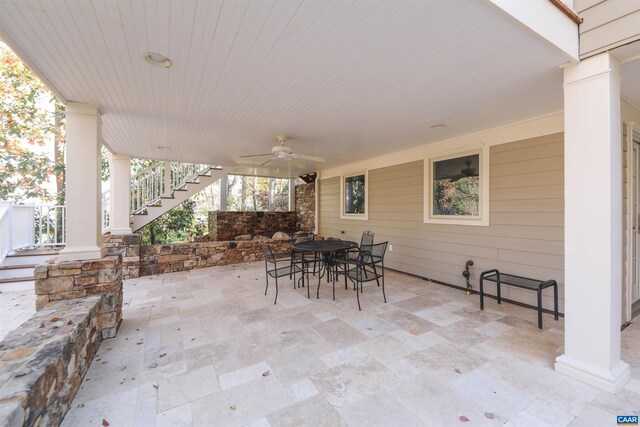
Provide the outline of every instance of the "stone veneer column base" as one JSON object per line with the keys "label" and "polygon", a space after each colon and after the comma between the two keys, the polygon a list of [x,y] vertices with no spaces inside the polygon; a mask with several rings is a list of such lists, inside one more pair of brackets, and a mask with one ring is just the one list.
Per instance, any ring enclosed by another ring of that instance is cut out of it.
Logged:
{"label": "stone veneer column base", "polygon": [[122,280],[125,280],[139,277],[140,269],[140,256],[141,234],[107,234],[103,236],[103,245],[106,250],[108,255],[116,255],[118,254],[122,256]]}
{"label": "stone veneer column base", "polygon": [[115,337],[122,318],[123,288],[122,283],[122,264],[120,255],[108,255],[99,260],[85,261],[58,261],[56,257],[46,264],[38,265],[35,269],[36,310],[41,310],[58,301],[80,298],[96,295],[104,295],[99,309],[102,338],[110,338]]}

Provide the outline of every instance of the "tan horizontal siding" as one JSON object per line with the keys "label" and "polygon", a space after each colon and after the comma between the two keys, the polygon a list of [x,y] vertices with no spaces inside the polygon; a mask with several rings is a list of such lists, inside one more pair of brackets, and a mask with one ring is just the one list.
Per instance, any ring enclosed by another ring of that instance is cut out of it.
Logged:
{"label": "tan horizontal siding", "polygon": [[579,28],[580,34],[580,56],[584,58],[640,39],[640,2],[633,0],[609,0],[590,5],[579,14],[583,21]]}
{"label": "tan horizontal siding", "polygon": [[[472,283],[477,290],[479,274],[486,269],[499,268],[507,272],[544,279],[555,279],[562,284],[564,280],[563,266],[564,262],[563,226],[564,216],[563,169],[563,149],[562,134],[493,146],[490,152],[490,227],[435,224],[424,224],[424,209],[424,164],[422,160],[368,171],[368,220],[340,220],[340,178],[336,177],[320,180],[320,216],[319,220],[320,234],[358,241],[363,230],[374,230],[376,242],[387,241],[394,246],[393,252],[388,252],[385,261],[390,268],[460,286],[466,284],[461,274],[467,260],[473,260]],[[504,296],[535,305],[534,292],[505,289]],[[544,297],[545,307],[551,307],[551,293],[547,292]],[[496,287],[489,286],[486,291],[493,294]],[[561,304],[563,293],[561,284],[560,289]]]}

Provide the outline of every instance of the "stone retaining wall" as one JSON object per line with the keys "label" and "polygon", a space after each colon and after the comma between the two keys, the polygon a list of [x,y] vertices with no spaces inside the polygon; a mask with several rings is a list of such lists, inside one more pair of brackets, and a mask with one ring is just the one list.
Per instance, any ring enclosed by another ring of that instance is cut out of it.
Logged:
{"label": "stone retaining wall", "polygon": [[55,257],[47,263],[36,266],[34,275],[36,280],[35,286],[36,296],[36,309],[40,310],[58,301],[85,297],[95,295],[105,295],[105,302],[100,313],[103,338],[110,338],[115,336],[122,317],[122,305],[123,297],[121,255],[108,255],[99,260],[83,261],[58,261]]}
{"label": "stone retaining wall", "polygon": [[85,298],[61,301],[39,311],[29,320],[7,335],[0,345],[0,425],[9,427],[26,426],[56,426],[60,424],[78,389],[102,340],[103,315],[110,306],[106,296],[91,296]]}
{"label": "stone retaining wall", "polygon": [[246,235],[252,235],[250,236],[269,234],[269,236],[278,231],[290,232],[296,229],[296,212],[255,212],[213,211],[208,214],[209,239],[213,241],[227,241],[234,240],[237,236]]}
{"label": "stone retaining wall", "polygon": [[268,243],[274,252],[285,252],[291,249],[291,241],[267,240],[247,241],[186,243],[157,245],[146,245],[141,247],[141,253],[140,276],[144,276],[216,266],[256,261],[264,258],[259,243]]}

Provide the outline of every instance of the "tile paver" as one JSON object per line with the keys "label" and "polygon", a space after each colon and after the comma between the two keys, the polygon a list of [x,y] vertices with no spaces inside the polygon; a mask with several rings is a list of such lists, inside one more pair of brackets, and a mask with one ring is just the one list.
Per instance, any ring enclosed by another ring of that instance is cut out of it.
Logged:
{"label": "tile paver", "polygon": [[374,286],[366,287],[361,299],[363,310],[358,313],[354,291],[336,285],[336,301],[332,301],[328,286],[319,299],[307,299],[305,289],[292,289],[285,279],[276,306],[271,295],[264,296],[263,263],[253,263],[126,280],[124,318],[118,336],[102,345],[64,421],[63,426],[99,426],[104,418],[113,426],[302,425],[454,425],[466,416],[475,425],[578,425],[603,421],[613,425],[618,411],[640,409],[640,327],[635,323],[623,333],[623,358],[631,364],[633,379],[619,396],[610,395],[553,371],[553,361],[561,353],[563,322],[545,314],[543,331],[536,329],[535,311],[513,306],[506,310],[489,300],[486,311],[479,313],[477,296],[388,271],[386,285],[389,304],[383,304],[381,292]]}

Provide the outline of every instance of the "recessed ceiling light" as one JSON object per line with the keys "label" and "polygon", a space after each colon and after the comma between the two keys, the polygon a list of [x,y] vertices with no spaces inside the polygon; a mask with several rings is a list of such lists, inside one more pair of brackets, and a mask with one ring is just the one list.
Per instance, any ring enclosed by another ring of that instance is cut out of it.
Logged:
{"label": "recessed ceiling light", "polygon": [[147,52],[143,54],[144,60],[151,65],[160,68],[169,68],[172,64],[171,60],[165,56],[161,54],[153,52]]}
{"label": "recessed ceiling light", "polygon": [[446,125],[442,123],[438,124],[435,125],[431,126],[430,125],[430,129],[434,129],[433,130],[437,129],[441,129],[445,127],[446,127]]}
{"label": "recessed ceiling light", "polygon": [[160,150],[167,150],[170,148],[166,146],[157,146],[156,148]]}

